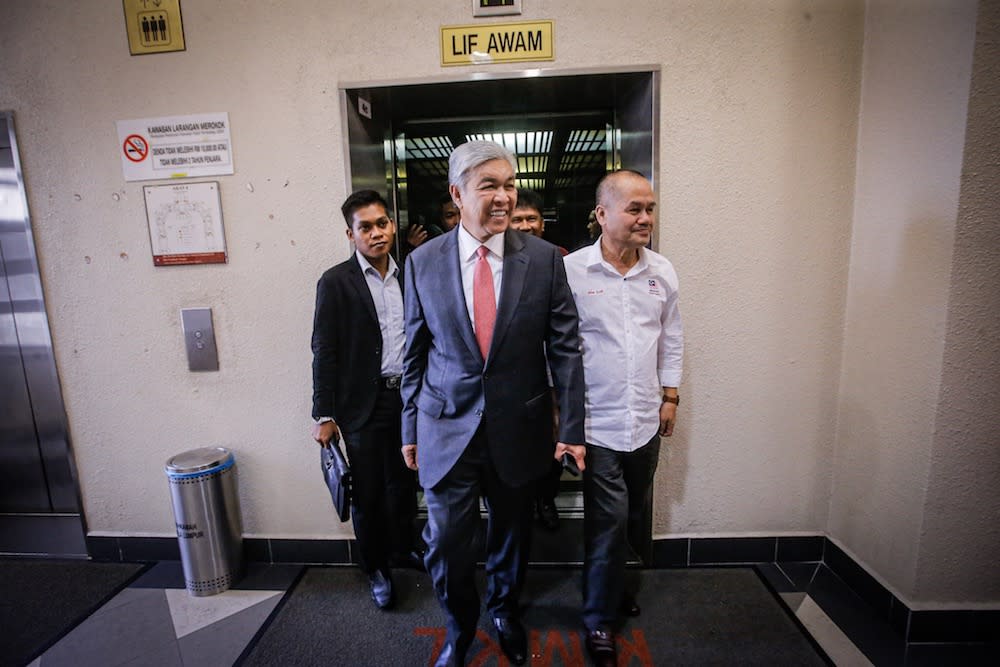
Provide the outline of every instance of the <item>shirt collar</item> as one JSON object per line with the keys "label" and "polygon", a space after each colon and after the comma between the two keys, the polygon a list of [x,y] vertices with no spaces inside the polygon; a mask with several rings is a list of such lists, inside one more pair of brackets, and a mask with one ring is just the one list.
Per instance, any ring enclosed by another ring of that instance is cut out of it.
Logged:
{"label": "shirt collar", "polygon": [[482,243],[474,237],[459,223],[458,236],[460,256],[463,260],[468,260],[473,256],[480,245],[485,245],[488,249],[502,260],[504,256],[504,241],[506,232],[493,235],[484,243]]}
{"label": "shirt collar", "polygon": [[[355,254],[364,275],[370,271],[372,271],[381,278],[381,276],[375,267],[372,266],[365,256],[356,250]],[[388,257],[389,263],[388,265],[387,276],[398,277],[398,266],[391,254]]]}
{"label": "shirt collar", "polygon": [[[588,248],[586,258],[586,265],[590,268],[602,267],[610,272],[620,276],[617,270],[609,263],[604,260],[601,250],[601,237],[597,237],[599,238]],[[637,263],[626,272],[626,276],[634,275],[638,274],[647,268],[647,261],[646,248],[642,246],[639,250],[639,255]]]}

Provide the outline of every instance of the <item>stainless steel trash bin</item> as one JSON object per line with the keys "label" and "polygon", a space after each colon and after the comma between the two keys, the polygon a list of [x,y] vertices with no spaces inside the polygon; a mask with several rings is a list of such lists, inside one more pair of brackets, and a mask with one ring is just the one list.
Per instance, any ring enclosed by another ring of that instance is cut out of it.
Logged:
{"label": "stainless steel trash bin", "polygon": [[242,524],[237,494],[235,460],[231,451],[222,447],[209,447],[187,451],[170,458],[165,467],[170,486],[176,528],[187,591],[194,596],[209,596],[226,590],[243,575]]}

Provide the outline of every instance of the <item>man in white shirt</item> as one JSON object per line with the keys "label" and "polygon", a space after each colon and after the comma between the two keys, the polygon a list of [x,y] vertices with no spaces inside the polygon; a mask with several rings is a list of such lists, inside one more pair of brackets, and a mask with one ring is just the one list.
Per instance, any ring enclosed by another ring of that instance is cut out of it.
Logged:
{"label": "man in white shirt", "polygon": [[635,171],[620,171],[609,174],[598,184],[595,214],[602,233],[597,242],[565,257],[566,274],[579,311],[586,389],[586,416],[587,466],[584,471],[585,549],[583,588],[587,651],[596,665],[618,665],[614,631],[622,615],[637,616],[640,611],[634,592],[626,590],[625,569],[629,544],[641,544],[643,527],[641,519],[652,495],[652,482],[658,459],[661,437],[673,434],[682,368],[683,333],[678,306],[678,279],[670,261],[647,248],[656,222],[656,202],[650,181]]}

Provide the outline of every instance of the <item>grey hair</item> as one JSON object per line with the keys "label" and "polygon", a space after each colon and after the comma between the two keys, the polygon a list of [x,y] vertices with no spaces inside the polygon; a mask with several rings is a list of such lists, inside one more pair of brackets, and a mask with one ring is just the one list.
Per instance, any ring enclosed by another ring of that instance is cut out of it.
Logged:
{"label": "grey hair", "polygon": [[507,161],[516,174],[516,162],[514,154],[503,146],[492,141],[469,141],[458,146],[452,153],[449,159],[449,185],[456,185],[460,189],[464,189],[468,181],[471,170],[483,163],[496,159],[502,159]]}

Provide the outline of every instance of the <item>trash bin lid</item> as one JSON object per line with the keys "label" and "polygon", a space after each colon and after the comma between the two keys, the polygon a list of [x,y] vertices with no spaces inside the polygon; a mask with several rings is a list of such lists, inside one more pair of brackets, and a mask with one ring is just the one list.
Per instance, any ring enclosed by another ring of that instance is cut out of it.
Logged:
{"label": "trash bin lid", "polygon": [[232,465],[234,458],[232,453],[229,449],[222,447],[208,447],[190,450],[174,456],[167,460],[165,468],[167,473],[195,473],[207,471],[219,467],[228,467]]}

